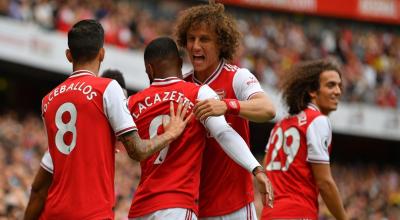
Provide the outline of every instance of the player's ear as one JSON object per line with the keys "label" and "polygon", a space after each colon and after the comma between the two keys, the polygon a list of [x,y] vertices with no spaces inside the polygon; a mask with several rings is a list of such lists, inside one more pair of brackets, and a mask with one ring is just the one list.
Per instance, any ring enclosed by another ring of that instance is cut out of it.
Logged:
{"label": "player's ear", "polygon": [[147,75],[148,75],[150,82],[152,82],[154,78],[154,70],[153,66],[149,63],[146,63],[145,66]]}
{"label": "player's ear", "polygon": [[101,63],[104,59],[105,55],[105,49],[102,47],[99,51],[99,60]]}
{"label": "player's ear", "polygon": [[317,96],[317,91],[308,91],[309,97],[310,95],[311,100],[314,100]]}
{"label": "player's ear", "polygon": [[73,62],[71,51],[68,49],[67,48],[65,52],[67,60],[71,63]]}

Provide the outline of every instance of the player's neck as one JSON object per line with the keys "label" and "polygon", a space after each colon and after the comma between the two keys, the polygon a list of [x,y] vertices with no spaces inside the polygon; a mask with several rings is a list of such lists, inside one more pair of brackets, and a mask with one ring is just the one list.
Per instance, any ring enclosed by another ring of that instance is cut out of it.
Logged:
{"label": "player's neck", "polygon": [[214,64],[209,66],[209,67],[202,70],[194,70],[194,75],[196,79],[203,83],[212,75],[216,72],[219,66],[222,61],[223,60],[219,60],[219,61],[214,63]]}
{"label": "player's neck", "polygon": [[162,69],[162,73],[161,71],[156,74],[157,78],[165,79],[166,78],[173,77],[182,78],[182,73],[180,69],[172,68],[160,68]]}
{"label": "player's neck", "polygon": [[90,71],[96,75],[97,77],[98,75],[99,68],[100,66],[98,62],[89,62],[87,63],[73,63],[73,72],[80,70],[86,70]]}

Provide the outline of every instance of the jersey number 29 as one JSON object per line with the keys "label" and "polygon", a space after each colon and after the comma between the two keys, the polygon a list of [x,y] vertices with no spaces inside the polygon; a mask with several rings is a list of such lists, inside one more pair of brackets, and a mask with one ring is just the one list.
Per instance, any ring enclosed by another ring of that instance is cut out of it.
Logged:
{"label": "jersey number 29", "polygon": [[[286,171],[288,170],[290,165],[294,160],[298,152],[300,145],[300,134],[296,128],[292,127],[284,131],[281,127],[278,127],[272,135],[269,141],[268,146],[269,144],[268,151],[272,150],[271,158],[266,168],[267,171],[279,170]],[[284,152],[286,156],[286,162],[282,168],[282,159],[277,158],[278,154],[282,147]]]}

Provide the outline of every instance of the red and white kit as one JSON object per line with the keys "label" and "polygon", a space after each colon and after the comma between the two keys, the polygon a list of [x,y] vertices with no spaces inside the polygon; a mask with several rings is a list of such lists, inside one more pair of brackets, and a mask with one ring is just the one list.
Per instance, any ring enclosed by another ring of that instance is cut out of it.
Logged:
{"label": "red and white kit", "polygon": [[[133,199],[128,218],[140,219],[144,216],[159,216],[163,214],[158,210],[165,210],[169,212],[175,208],[182,208],[193,211],[194,215],[188,215],[191,219],[198,216],[199,189],[200,183],[200,172],[203,154],[206,144],[206,131],[201,123],[193,118],[188,124],[181,136],[164,149],[141,162],[142,177]],[[168,116],[171,100],[176,105],[181,101],[189,104],[189,111],[191,111],[197,99],[201,100],[211,98],[218,98],[217,94],[207,86],[199,86],[174,77],[163,79],[155,79],[150,87],[130,97],[128,102],[129,109],[139,128],[139,133],[142,138],[151,138],[163,132],[162,117]],[[246,168],[248,172],[259,165],[248,149],[245,142],[226,122],[224,118],[220,117],[209,117],[203,122],[209,133],[216,136],[223,146],[236,145],[231,149],[225,150],[237,163]]]}
{"label": "red and white kit", "polygon": [[[250,173],[237,164],[223,152],[218,143],[213,137],[209,136],[203,158],[203,165],[201,171],[200,202],[200,217],[219,216],[231,213],[244,207],[253,201],[254,197],[252,177]],[[222,98],[243,100],[247,100],[256,93],[264,92],[255,76],[246,69],[240,68],[236,66],[228,64],[223,60],[214,72],[203,83],[196,79],[193,73],[187,76],[185,80],[196,83],[200,85],[205,84],[209,86]],[[234,115],[225,115],[226,120],[229,124],[249,145],[250,139],[248,120],[242,118]]]}
{"label": "red and white kit", "polygon": [[41,219],[113,219],[114,193],[114,155],[115,137],[129,131],[136,130],[136,126],[127,108],[125,99],[122,89],[115,80],[97,77],[89,71],[85,70],[76,71],[66,80],[44,97],[42,101],[42,115],[46,128],[49,146],[49,150],[42,159],[41,166],[54,175],[41,217]]}
{"label": "red and white kit", "polygon": [[276,124],[271,133],[266,149],[267,154],[265,167],[267,174],[273,185],[275,199],[273,208],[264,207],[261,219],[284,218],[309,219],[318,219],[318,196],[319,192],[315,182],[311,168],[310,163],[320,163],[329,164],[329,156],[332,137],[332,131],[329,119],[319,111],[315,105],[310,104],[305,110],[294,116],[289,116]]}

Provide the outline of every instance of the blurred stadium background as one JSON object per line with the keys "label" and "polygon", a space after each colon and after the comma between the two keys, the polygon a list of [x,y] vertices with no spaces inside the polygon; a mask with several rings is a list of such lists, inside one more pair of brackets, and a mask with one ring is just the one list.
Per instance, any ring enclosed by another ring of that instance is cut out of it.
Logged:
{"label": "blurred stadium background", "polygon": [[[280,102],[278,90],[280,81],[290,67],[299,61],[332,56],[341,62],[345,71],[343,79],[344,88],[342,100],[339,110],[331,115],[334,130],[332,160],[333,173],[338,185],[347,210],[352,219],[400,219],[400,25],[400,0],[225,0],[226,10],[236,18],[243,36],[243,42],[234,63],[251,70],[255,74],[280,110],[278,116],[282,117],[285,111]],[[95,18],[101,21],[106,31],[106,58],[101,70],[112,68],[122,70],[127,81],[128,91],[132,94],[148,85],[142,59],[143,47],[151,40],[160,35],[172,35],[175,17],[180,11],[192,5],[205,2],[190,0],[183,1],[137,0],[0,0],[0,219],[21,219],[29,197],[30,185],[39,166],[39,161],[47,146],[40,115],[41,98],[55,86],[67,77],[71,69],[63,54],[67,47],[66,32],[78,19]],[[126,219],[131,198],[140,177],[140,167],[123,153],[118,153],[116,165],[116,219]],[[251,124],[252,150],[261,160],[266,142],[273,122],[262,124]],[[321,201],[320,219],[333,219]],[[191,67],[186,63],[185,70]]]}

